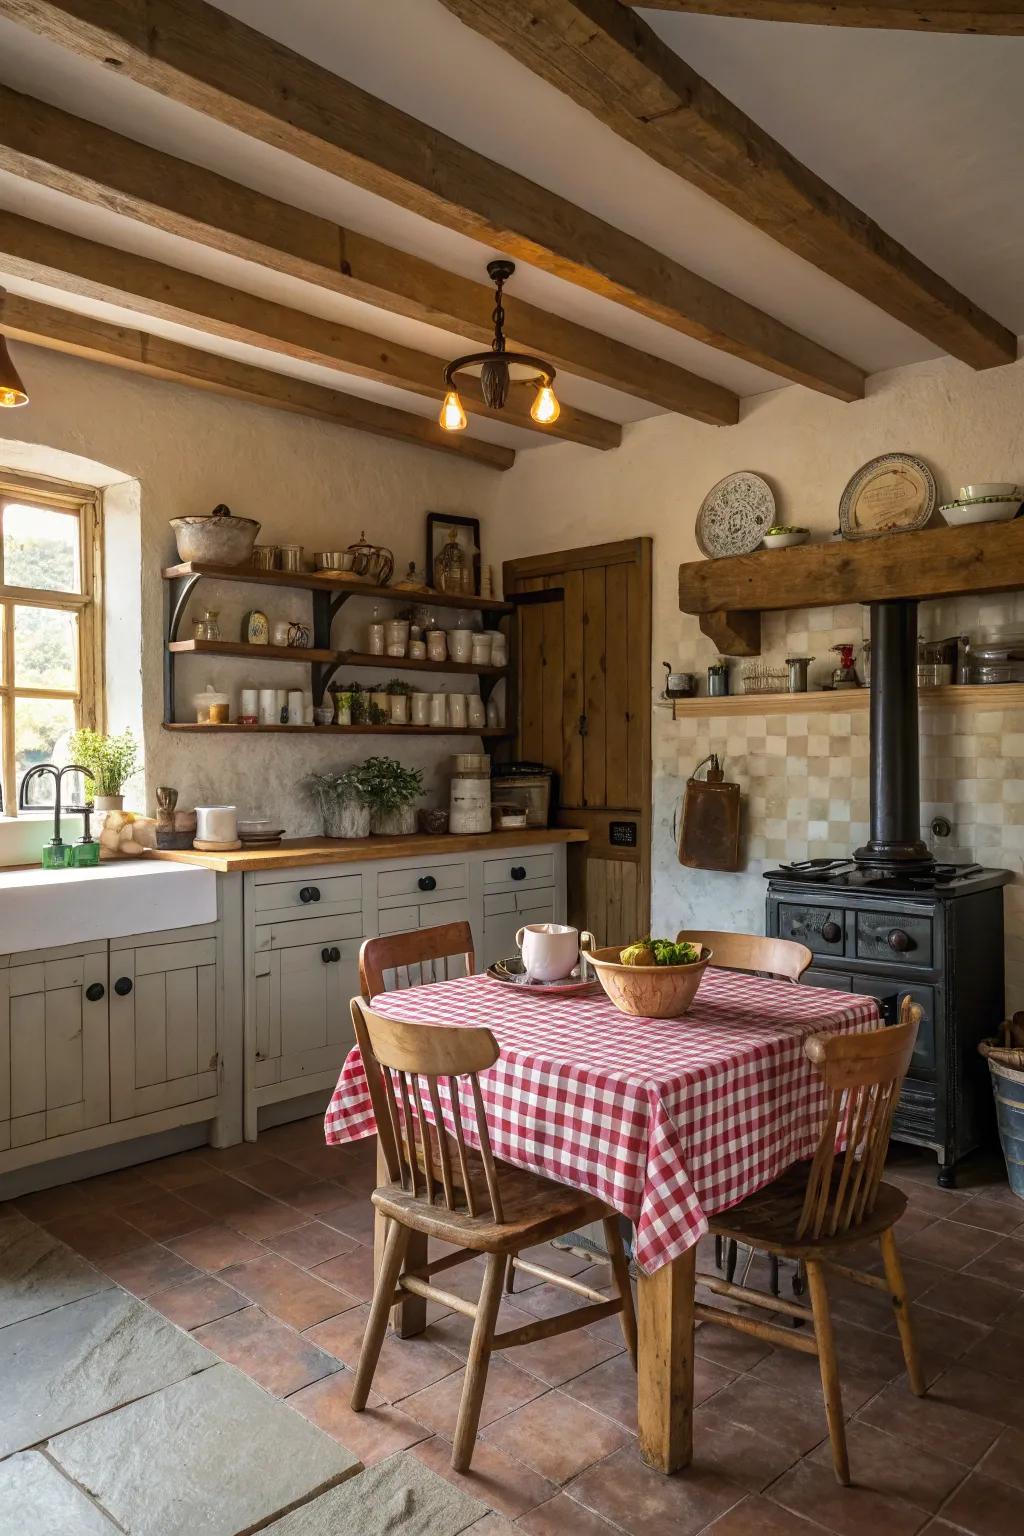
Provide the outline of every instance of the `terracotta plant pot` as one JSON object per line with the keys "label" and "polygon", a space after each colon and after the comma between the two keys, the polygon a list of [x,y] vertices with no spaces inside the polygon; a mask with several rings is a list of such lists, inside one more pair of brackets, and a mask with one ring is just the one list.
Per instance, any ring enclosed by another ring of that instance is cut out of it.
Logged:
{"label": "terracotta plant pot", "polygon": [[705,969],[713,957],[713,951],[703,946],[700,960],[687,965],[640,967],[618,964],[621,946],[584,951],[584,958],[595,970],[606,994],[619,1011],[630,1016],[656,1018],[677,1018],[688,1011],[699,988]]}

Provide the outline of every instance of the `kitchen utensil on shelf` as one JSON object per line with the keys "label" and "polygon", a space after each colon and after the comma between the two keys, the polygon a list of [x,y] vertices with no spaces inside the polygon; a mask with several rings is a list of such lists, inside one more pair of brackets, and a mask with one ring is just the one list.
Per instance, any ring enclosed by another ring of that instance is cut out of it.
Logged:
{"label": "kitchen utensil on shelf", "polygon": [[409,696],[405,694],[389,694],[389,713],[390,723],[398,725],[405,725],[409,723]]}
{"label": "kitchen utensil on shelf", "polygon": [[293,620],[288,625],[286,633],[286,643],[289,648],[298,649],[307,649],[310,644],[311,634],[309,626],[303,622]]}
{"label": "kitchen utensil on shelf", "polygon": [[[726,781],[718,754],[712,753],[698,764],[690,775],[684,791],[677,852],[679,862],[686,867],[726,871],[739,869],[740,789],[738,784]],[[697,776],[707,764],[707,777],[702,780]]]}
{"label": "kitchen utensil on shelf", "polygon": [[394,569],[394,557],[392,551],[386,547],[373,544],[366,540],[365,531],[361,531],[360,539],[348,547],[353,556],[353,569],[357,574],[365,576],[370,583],[379,586],[387,586]]}
{"label": "kitchen utensil on shelf", "polygon": [[808,667],[815,657],[794,657],[787,658],[785,663],[788,670],[788,691],[792,693],[804,693],[808,691]]}
{"label": "kitchen utensil on shelf", "polygon": [[271,627],[271,643],[277,647],[287,647],[290,621],[286,620],[275,620]]}
{"label": "kitchen utensil on shelf", "polygon": [[219,616],[218,610],[204,609],[200,618],[193,620],[193,629],[194,639],[198,641],[220,641],[221,633],[218,620]]}
{"label": "kitchen utensil on shelf", "polygon": [[249,562],[254,568],[262,570],[270,570],[278,568],[279,546],[268,544],[258,544],[253,547]]}
{"label": "kitchen utensil on shelf", "polygon": [[839,512],[840,529],[844,538],[856,540],[901,531],[911,531],[925,527],[936,507],[937,495],[934,477],[930,469],[922,460],[906,453],[891,453],[874,458],[861,467],[850,479],[842,494]]}
{"label": "kitchen utensil on shelf", "polygon": [[[526,924],[516,932],[515,941],[521,952],[524,970],[528,976],[542,982],[553,982],[566,979],[577,965],[580,959],[581,935],[575,927],[554,923]],[[592,941],[593,936],[584,935]]]}
{"label": "kitchen utensil on shelf", "polygon": [[491,637],[491,665],[498,667],[508,666],[508,647],[507,638],[503,631],[497,630],[489,630],[485,632]]}
{"label": "kitchen utensil on shelf", "polygon": [[299,690],[289,690],[287,697],[287,722],[289,726],[300,726],[305,724],[305,708],[303,692]]}
{"label": "kitchen utensil on shelf", "polygon": [[698,512],[695,528],[696,543],[704,557],[713,558],[751,553],[758,547],[766,531],[774,524],[776,507],[773,490],[761,476],[749,471],[743,471],[725,476],[708,492]]}
{"label": "kitchen utensil on shelf", "polygon": [[252,519],[234,516],[225,504],[218,504],[210,514],[178,517],[170,520],[170,525],[174,532],[180,560],[221,564],[232,566],[249,562],[255,538],[260,529],[260,523]]}
{"label": "kitchen utensil on shelf", "polygon": [[671,700],[693,696],[695,689],[695,679],[693,673],[681,672],[674,672],[669,662],[662,662],[666,675],[664,697]]}
{"label": "kitchen utensil on shelf", "polygon": [[229,723],[230,701],[228,694],[215,689],[211,683],[207,683],[206,688],[194,696],[193,701],[196,713],[196,723],[202,725],[214,725]]}
{"label": "kitchen utensil on shelf", "polygon": [[293,573],[301,572],[303,568],[303,546],[295,544],[284,544],[279,547],[279,561],[281,570]]}
{"label": "kitchen utensil on shelf", "polygon": [[961,486],[958,497],[961,502],[997,498],[1013,499],[1017,497],[1018,502],[1024,498],[1024,488],[1017,484],[1007,482],[983,483]]}
{"label": "kitchen utensil on shelf", "polygon": [[830,647],[830,651],[840,657],[839,665],[833,670],[831,677],[831,687],[836,690],[859,688],[861,684],[856,672],[854,662],[854,643],[843,642]]}
{"label": "kitchen utensil on shelf", "polygon": [[313,557],[315,569],[319,571],[344,572],[352,572],[355,558],[350,550],[344,551],[325,551],[315,552]]}
{"label": "kitchen utensil on shelf", "polygon": [[685,1014],[692,1004],[713,954],[712,950],[702,946],[701,959],[690,964],[643,967],[622,965],[619,961],[621,946],[613,946],[585,952],[585,960],[595,971],[609,999],[619,1011],[628,1016],[658,1018],[677,1018]]}
{"label": "kitchen utensil on shelf", "polygon": [[729,680],[729,664],[724,659],[710,664],[707,669],[708,697],[721,697],[728,696],[730,691]]}
{"label": "kitchen utensil on shelf", "polygon": [[372,612],[371,620],[367,627],[367,654],[377,656],[385,655],[385,624],[379,608],[375,606]]}

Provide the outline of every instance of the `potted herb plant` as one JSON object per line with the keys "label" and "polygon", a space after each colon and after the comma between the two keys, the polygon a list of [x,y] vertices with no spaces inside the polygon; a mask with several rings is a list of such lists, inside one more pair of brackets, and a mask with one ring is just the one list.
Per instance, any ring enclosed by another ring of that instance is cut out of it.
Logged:
{"label": "potted herb plant", "polygon": [[413,691],[413,686],[407,681],[395,675],[386,683],[386,689],[388,700],[390,724],[404,725],[409,723],[409,696]]}
{"label": "potted herb plant", "polygon": [[138,746],[130,728],[116,736],[107,736],[85,727],[75,733],[70,744],[70,760],[88,769],[93,778],[86,782],[86,799],[97,813],[123,810],[123,789],[138,768]]}
{"label": "potted herb plant", "polygon": [[341,772],[312,773],[305,781],[305,787],[320,811],[324,837],[335,839],[354,839],[368,837],[370,830],[370,804],[367,792],[370,782],[364,771],[364,765],[358,765]]}
{"label": "potted herb plant", "polygon": [[423,770],[405,767],[397,760],[386,757],[371,757],[362,766],[364,791],[370,807],[370,830],[372,835],[408,835],[416,831],[415,802],[423,791]]}

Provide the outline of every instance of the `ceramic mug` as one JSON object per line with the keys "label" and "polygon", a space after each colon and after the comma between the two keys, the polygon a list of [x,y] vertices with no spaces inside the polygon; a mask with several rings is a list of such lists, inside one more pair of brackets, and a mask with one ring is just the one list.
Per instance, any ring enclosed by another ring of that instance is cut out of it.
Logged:
{"label": "ceramic mug", "polygon": [[516,932],[516,944],[520,948],[525,969],[529,977],[540,982],[554,982],[568,977],[577,963],[580,953],[580,935],[576,928],[553,923],[527,924]]}

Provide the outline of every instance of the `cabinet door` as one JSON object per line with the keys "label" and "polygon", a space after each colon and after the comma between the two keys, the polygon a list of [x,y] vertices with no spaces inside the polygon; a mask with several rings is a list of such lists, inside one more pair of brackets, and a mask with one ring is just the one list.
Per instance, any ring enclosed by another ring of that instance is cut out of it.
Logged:
{"label": "cabinet door", "polygon": [[218,1086],[216,939],[208,938],[177,942],[149,944],[110,953],[111,1115],[116,1121],[215,1097]]}
{"label": "cabinet door", "polygon": [[[324,1075],[337,1075],[354,1040],[350,1011],[350,998],[359,992],[358,959],[361,939],[347,938],[262,951],[256,955],[256,1087]],[[295,1091],[304,1092],[301,1082]]]}
{"label": "cabinet door", "polygon": [[16,959],[3,974],[3,992],[0,996],[0,1149],[15,1148],[105,1124],[109,1119],[107,968],[104,950],[18,964]]}
{"label": "cabinet door", "polygon": [[484,928],[484,951],[482,959],[483,969],[500,960],[517,954],[516,934],[522,926],[533,923],[549,923],[554,921],[554,894],[551,890],[529,893],[533,904],[502,912],[485,909]]}

